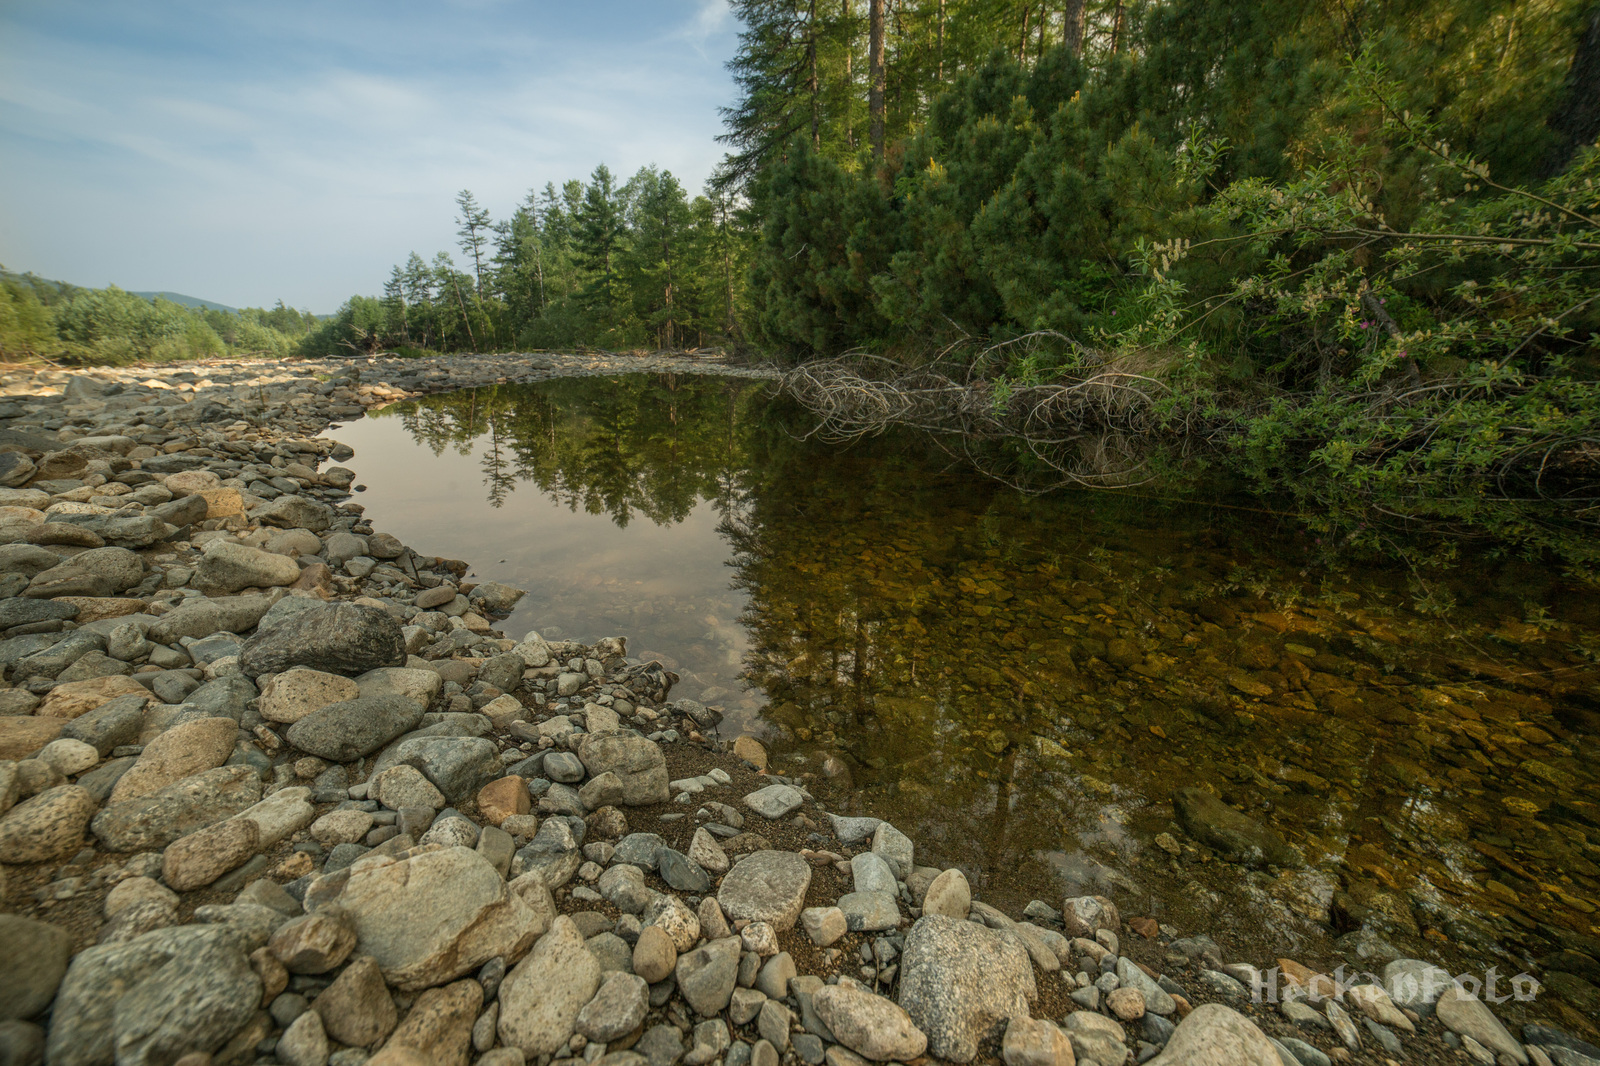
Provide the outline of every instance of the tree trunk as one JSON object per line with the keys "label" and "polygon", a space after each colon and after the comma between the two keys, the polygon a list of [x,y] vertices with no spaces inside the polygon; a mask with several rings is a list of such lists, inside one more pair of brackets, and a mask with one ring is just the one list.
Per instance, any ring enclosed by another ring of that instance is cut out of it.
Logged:
{"label": "tree trunk", "polygon": [[1032,10],[1031,4],[1025,4],[1024,7],[1017,59],[1020,65],[1026,63],[1026,48]]}
{"label": "tree trunk", "polygon": [[852,110],[854,95],[853,70],[853,56],[854,34],[852,0],[841,0],[840,16],[844,39],[844,81],[845,139],[847,145],[852,149],[856,146]]}
{"label": "tree trunk", "polygon": [[808,8],[807,57],[809,67],[808,86],[811,109],[811,137],[814,150],[820,150],[820,113],[816,0],[811,0]]}
{"label": "tree trunk", "polygon": [[884,156],[885,117],[884,112],[886,81],[884,59],[885,0],[869,0],[869,132],[874,160],[881,162]]}
{"label": "tree trunk", "polygon": [[1063,27],[1064,41],[1076,58],[1082,55],[1084,28],[1085,0],[1069,0],[1063,12]]}
{"label": "tree trunk", "polygon": [[1121,51],[1125,16],[1125,10],[1123,0],[1117,0],[1113,13],[1111,37],[1111,54],[1117,54]]}
{"label": "tree trunk", "polygon": [[939,0],[937,31],[937,64],[936,83],[942,85],[944,80],[944,50],[946,7],[945,0]]}
{"label": "tree trunk", "polygon": [[1600,135],[1600,2],[1590,10],[1575,50],[1567,79],[1565,96],[1548,123],[1558,138],[1543,169],[1546,176],[1553,176],[1565,168],[1580,147],[1592,145]]}

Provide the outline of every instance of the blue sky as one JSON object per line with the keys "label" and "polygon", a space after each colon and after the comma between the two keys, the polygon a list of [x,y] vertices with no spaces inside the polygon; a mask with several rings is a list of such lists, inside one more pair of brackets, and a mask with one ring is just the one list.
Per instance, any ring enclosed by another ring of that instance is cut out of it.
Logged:
{"label": "blue sky", "polygon": [[718,107],[732,103],[733,86],[723,66],[735,49],[737,28],[724,0],[408,0],[245,3],[126,0],[0,0],[0,265],[86,285],[172,290],[237,306],[285,303],[325,314],[355,292],[376,293],[393,265],[411,252],[455,251],[454,193],[468,187],[498,219],[532,187],[586,175],[601,161],[622,177],[655,163],[698,190],[720,157]]}

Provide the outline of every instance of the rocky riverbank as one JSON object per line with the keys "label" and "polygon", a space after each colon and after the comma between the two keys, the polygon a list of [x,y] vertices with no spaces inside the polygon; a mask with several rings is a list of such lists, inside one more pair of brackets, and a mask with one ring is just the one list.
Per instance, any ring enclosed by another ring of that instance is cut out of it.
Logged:
{"label": "rocky riverbank", "polygon": [[[975,899],[962,871],[919,866],[917,844],[886,822],[825,811],[801,781],[770,773],[760,744],[716,737],[717,708],[673,697],[671,672],[631,657],[621,636],[586,645],[496,630],[520,590],[466,580],[468,565],[405,545],[363,521],[344,447],[317,434],[368,409],[426,392],[571,374],[712,369],[703,360],[537,356],[315,364],[217,364],[0,378],[0,865],[0,1064],[217,1064],[575,1066],[857,1066],[864,1061],[996,1061],[1018,1066],[1445,1062],[1590,1063],[1600,1050],[1532,1025],[1516,1041],[1494,1014],[1416,959],[1390,962],[1379,983],[1343,983],[1290,960],[1226,960],[1204,930],[1173,930],[1101,896],[1034,902],[1010,915]],[[1271,851],[1272,839],[1207,793],[1182,797],[1183,823],[1194,835]]]}

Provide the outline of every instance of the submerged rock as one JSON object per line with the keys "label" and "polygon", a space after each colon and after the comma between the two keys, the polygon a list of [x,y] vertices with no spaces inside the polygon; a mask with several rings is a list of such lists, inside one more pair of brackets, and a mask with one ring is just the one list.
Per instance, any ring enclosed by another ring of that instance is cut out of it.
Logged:
{"label": "submerged rock", "polygon": [[1184,788],[1173,791],[1172,799],[1179,821],[1193,837],[1214,849],[1227,860],[1251,867],[1270,865],[1293,867],[1303,865],[1300,856],[1273,831],[1255,820],[1229,806],[1212,794],[1200,788]]}

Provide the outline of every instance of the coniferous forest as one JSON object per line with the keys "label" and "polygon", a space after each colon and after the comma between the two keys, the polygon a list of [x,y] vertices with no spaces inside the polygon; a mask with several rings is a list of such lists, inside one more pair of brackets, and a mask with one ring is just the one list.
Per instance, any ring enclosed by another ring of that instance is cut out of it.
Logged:
{"label": "coniferous forest", "polygon": [[[1600,566],[1600,5],[1591,0],[1066,0],[732,0],[741,31],[720,167],[697,195],[654,166],[623,179],[601,163],[587,179],[545,184],[497,219],[464,189],[454,203],[459,247],[397,263],[379,293],[354,298],[292,342],[302,354],[718,347],[812,367],[798,389],[841,438],[903,420],[1012,442],[995,469],[1021,484],[1133,484],[1199,465],[1292,501],[1331,541],[1388,546],[1417,531],[1553,552],[1580,573]],[[94,355],[64,312],[38,327]]]}

